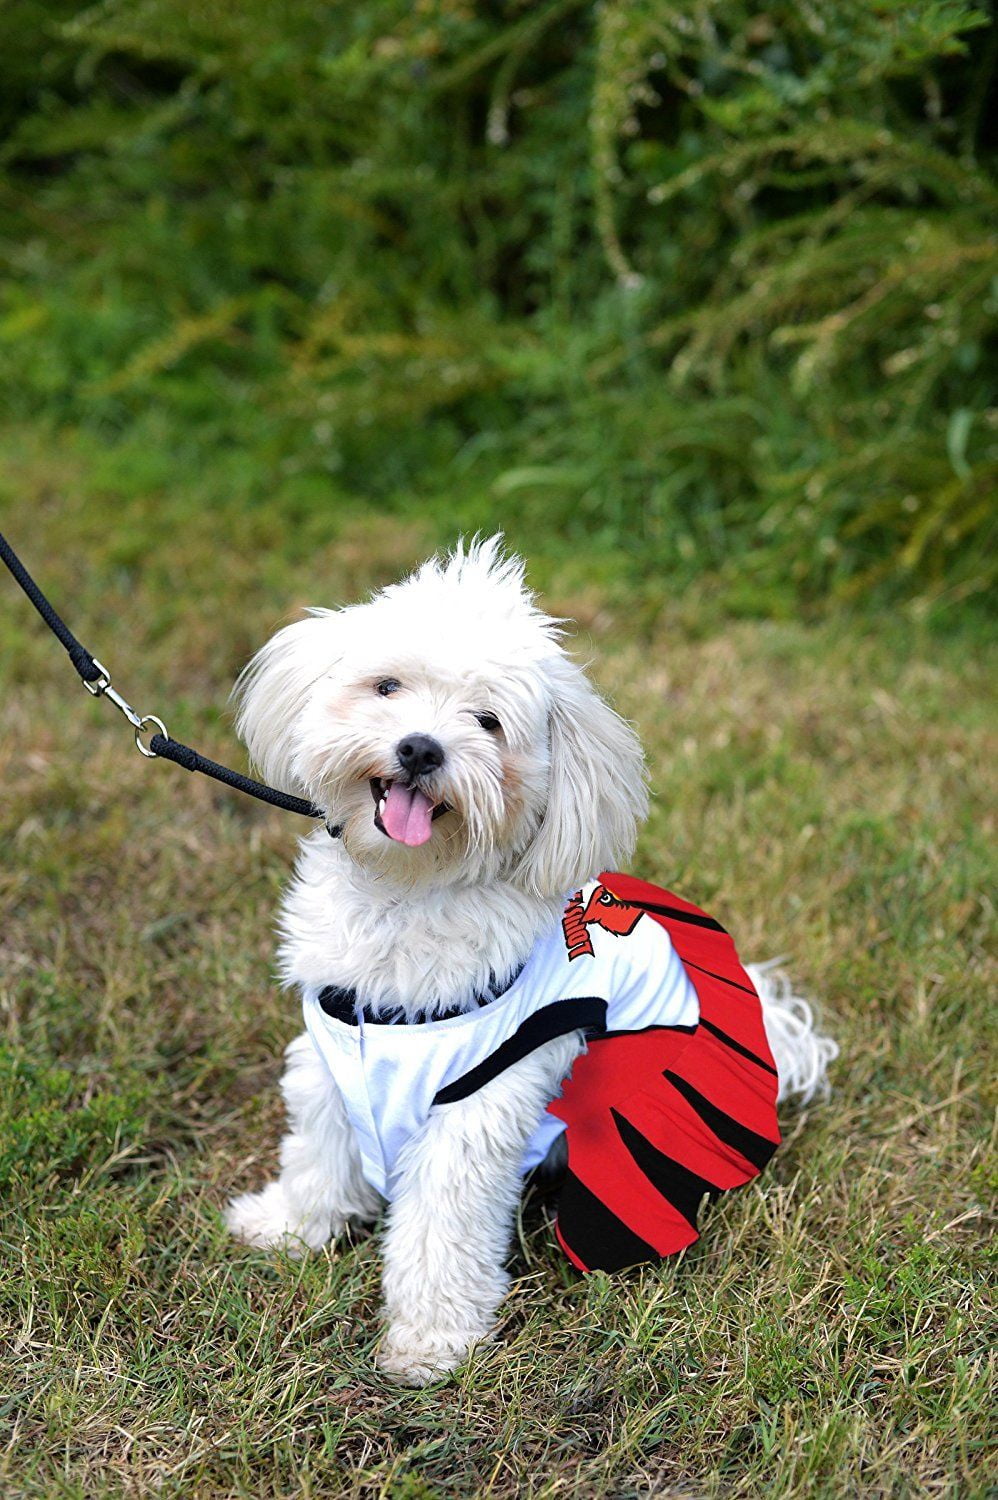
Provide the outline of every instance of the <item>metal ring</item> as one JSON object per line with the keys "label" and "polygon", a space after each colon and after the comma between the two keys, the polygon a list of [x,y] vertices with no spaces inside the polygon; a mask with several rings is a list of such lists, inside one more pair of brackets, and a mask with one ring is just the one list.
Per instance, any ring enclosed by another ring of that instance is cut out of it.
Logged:
{"label": "metal ring", "polygon": [[169,735],[165,725],[160,718],[150,713],[141,718],[135,732],[135,741],[137,749],[147,758],[158,758],[157,753],[143,745],[140,736],[145,732],[148,725],[155,725],[163,738],[168,739]]}
{"label": "metal ring", "polygon": [[93,658],[94,665],[98,668],[101,675],[99,679],[94,681],[83,680],[83,687],[93,696],[101,696],[111,684],[112,680],[111,675],[108,670],[97,658]]}

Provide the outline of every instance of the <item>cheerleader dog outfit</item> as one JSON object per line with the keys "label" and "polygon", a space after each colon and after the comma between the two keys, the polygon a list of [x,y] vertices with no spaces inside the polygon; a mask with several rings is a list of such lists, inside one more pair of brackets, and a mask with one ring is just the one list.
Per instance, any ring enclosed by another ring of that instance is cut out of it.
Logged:
{"label": "cheerleader dog outfit", "polygon": [[760,1001],[725,929],[696,907],[659,887],[622,874],[604,873],[570,898],[559,926],[538,941],[519,974],[500,996],[482,998],[477,1009],[417,1023],[371,1015],[349,991],[308,986],[302,995],[308,1033],[341,1093],[357,1141],[365,1180],[390,1200],[400,1151],[433,1112],[466,1098],[539,1046],[560,1035],[584,1030],[588,1043],[556,1098],[538,1120],[522,1161],[524,1173],[540,1163],[558,1134],[566,1133],[568,1169],[559,1197],[556,1234],[568,1258],[581,1270],[612,1270],[673,1254],[698,1239],[697,1212],[703,1197],[740,1186],[758,1175],[780,1142],[776,1116],[777,1077],[764,1031]]}

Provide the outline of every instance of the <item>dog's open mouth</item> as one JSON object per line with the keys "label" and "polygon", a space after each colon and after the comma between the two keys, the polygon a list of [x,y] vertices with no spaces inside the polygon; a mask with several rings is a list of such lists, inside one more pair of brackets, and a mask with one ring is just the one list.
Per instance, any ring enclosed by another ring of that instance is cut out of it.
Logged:
{"label": "dog's open mouth", "polygon": [[389,838],[412,847],[421,845],[430,839],[433,821],[451,809],[447,802],[434,803],[417,786],[386,778],[373,778],[369,781],[376,808],[374,818],[375,826]]}

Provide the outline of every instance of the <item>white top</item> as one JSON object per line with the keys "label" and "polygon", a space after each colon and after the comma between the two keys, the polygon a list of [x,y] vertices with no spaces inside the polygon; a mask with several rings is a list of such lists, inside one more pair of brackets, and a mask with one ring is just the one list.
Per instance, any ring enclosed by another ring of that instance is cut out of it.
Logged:
{"label": "white top", "polygon": [[[319,999],[321,985],[303,988],[304,1022],[342,1097],[359,1147],[365,1179],[382,1195],[391,1199],[396,1162],[404,1145],[424,1125],[432,1109],[445,1109],[551,1038],[578,1030],[636,1031],[649,1026],[697,1026],[700,1011],[695,990],[664,928],[645,913],[635,918],[630,932],[610,930],[599,923],[599,906],[624,907],[594,880],[569,902],[563,922],[536,943],[518,977],[499,998],[471,1012],[417,1024],[349,1024],[325,1013]],[[566,1125],[544,1110],[528,1144],[522,1164],[524,1173],[538,1164]],[[587,907],[598,914],[587,919]]]}

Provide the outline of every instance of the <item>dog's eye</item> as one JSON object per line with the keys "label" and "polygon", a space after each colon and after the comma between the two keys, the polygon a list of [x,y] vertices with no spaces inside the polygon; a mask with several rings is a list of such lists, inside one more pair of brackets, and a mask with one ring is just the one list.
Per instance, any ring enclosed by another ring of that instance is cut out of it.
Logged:
{"label": "dog's eye", "polygon": [[393,678],[388,678],[378,681],[375,686],[376,691],[379,695],[387,697],[395,693],[400,689],[401,685],[399,681]]}
{"label": "dog's eye", "polygon": [[481,713],[476,715],[477,721],[482,728],[489,732],[496,732],[502,729],[501,724],[497,717],[490,713]]}

